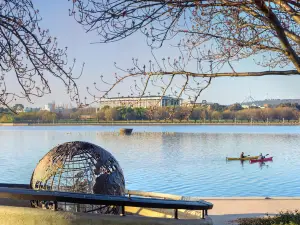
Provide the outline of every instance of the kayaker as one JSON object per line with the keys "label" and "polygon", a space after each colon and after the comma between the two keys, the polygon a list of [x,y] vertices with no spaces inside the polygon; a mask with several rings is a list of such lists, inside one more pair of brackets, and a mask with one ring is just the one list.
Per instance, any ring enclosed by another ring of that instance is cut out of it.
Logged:
{"label": "kayaker", "polygon": [[246,156],[245,157],[244,152],[242,152],[240,156],[240,158],[245,158]]}
{"label": "kayaker", "polygon": [[258,158],[260,160],[264,158],[264,157],[261,152]]}

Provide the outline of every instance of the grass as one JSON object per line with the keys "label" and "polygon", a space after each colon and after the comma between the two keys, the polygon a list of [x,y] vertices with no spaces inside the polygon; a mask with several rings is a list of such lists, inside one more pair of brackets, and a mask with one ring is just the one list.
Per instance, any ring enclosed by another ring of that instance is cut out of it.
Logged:
{"label": "grass", "polygon": [[242,218],[235,221],[238,225],[299,225],[300,223],[300,212],[297,210],[293,211],[295,212],[286,211],[288,212],[281,212],[277,215],[272,217],[270,216],[268,216],[264,218]]}

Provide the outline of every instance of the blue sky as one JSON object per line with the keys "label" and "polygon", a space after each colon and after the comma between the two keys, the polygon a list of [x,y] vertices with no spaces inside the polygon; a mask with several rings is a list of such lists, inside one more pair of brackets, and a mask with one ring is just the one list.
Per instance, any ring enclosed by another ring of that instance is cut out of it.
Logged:
{"label": "blue sky", "polygon": [[[104,44],[89,44],[98,40],[95,33],[86,34],[81,26],[75,22],[73,18],[68,16],[68,10],[71,6],[71,1],[63,0],[53,0],[47,1],[33,0],[36,8],[39,9],[42,17],[41,27],[49,29],[51,34],[58,38],[60,47],[68,46],[68,54],[70,59],[76,58],[77,62],[76,72],[79,73],[81,63],[85,62],[85,67],[83,75],[78,82],[82,98],[88,95],[86,91],[87,86],[92,87],[94,82],[100,83],[100,74],[108,79],[112,78],[114,73],[118,71],[114,68],[114,62],[116,62],[124,68],[131,68],[131,59],[134,57],[145,63],[152,58],[150,50],[146,43],[144,35],[136,34],[120,42]],[[249,95],[250,91],[253,98],[258,100],[267,98],[300,98],[299,89],[300,77],[294,76],[287,77],[281,76],[267,76],[269,77],[245,78],[224,78],[214,79],[211,85],[203,94],[200,100],[204,99],[210,102],[216,102],[226,104],[241,102]],[[35,105],[41,106],[48,102],[54,101],[59,104],[62,103],[66,104],[70,102],[68,95],[65,93],[63,85],[58,80],[50,79],[50,85],[52,85],[52,94],[39,99],[34,99]],[[236,64],[237,71],[257,71],[261,69],[250,59]],[[179,54],[166,43],[163,48],[159,50],[157,56],[162,58]],[[122,90],[116,89],[113,93],[130,93],[123,84]],[[23,102],[26,106],[30,103]]]}

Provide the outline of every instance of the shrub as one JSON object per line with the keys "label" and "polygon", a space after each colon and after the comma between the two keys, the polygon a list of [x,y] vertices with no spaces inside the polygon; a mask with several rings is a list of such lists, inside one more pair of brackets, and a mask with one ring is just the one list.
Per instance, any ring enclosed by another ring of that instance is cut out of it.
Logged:
{"label": "shrub", "polygon": [[300,211],[299,213],[297,209],[296,211],[292,212],[289,211],[285,212],[281,212],[277,215],[273,217],[267,216],[269,217],[263,218],[242,218],[235,221],[239,225],[299,225],[300,223]]}

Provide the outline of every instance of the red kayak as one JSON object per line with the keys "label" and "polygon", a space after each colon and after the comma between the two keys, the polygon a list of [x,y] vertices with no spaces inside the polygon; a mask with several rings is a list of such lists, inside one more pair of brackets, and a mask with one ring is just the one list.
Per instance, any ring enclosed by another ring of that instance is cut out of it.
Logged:
{"label": "red kayak", "polygon": [[269,158],[259,159],[252,159],[251,158],[250,163],[262,162],[271,161],[273,160],[273,157],[267,157]]}

